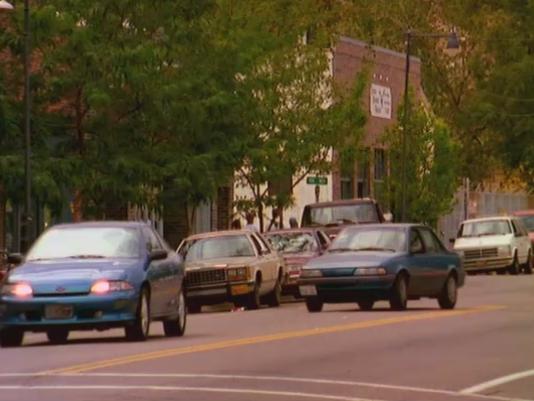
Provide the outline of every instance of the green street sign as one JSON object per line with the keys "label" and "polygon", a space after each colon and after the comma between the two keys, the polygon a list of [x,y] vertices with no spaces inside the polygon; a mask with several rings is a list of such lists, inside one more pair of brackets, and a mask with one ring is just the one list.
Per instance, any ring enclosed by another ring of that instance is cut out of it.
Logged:
{"label": "green street sign", "polygon": [[310,185],[327,185],[328,183],[328,179],[327,177],[313,176],[308,176],[306,180],[306,183]]}

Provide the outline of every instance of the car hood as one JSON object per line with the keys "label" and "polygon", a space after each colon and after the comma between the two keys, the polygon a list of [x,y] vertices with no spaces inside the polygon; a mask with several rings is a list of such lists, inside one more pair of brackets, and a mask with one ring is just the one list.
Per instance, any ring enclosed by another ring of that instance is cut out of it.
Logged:
{"label": "car hood", "polygon": [[257,258],[255,257],[237,257],[221,258],[205,260],[191,261],[186,261],[185,266],[186,270],[212,269],[215,268],[224,268],[236,266],[242,266],[249,265],[256,262]]}
{"label": "car hood", "polygon": [[114,259],[90,260],[74,260],[58,259],[60,260],[32,261],[27,262],[11,271],[8,278],[8,282],[25,282],[31,285],[35,294],[51,294],[88,293],[93,283],[101,279],[116,280],[126,280],[132,268],[140,265],[139,260]]}
{"label": "car hood", "polygon": [[286,265],[304,265],[310,260],[318,256],[320,254],[312,252],[307,252],[309,253],[304,253],[284,254],[282,255]]}
{"label": "car hood", "polygon": [[318,268],[322,269],[354,267],[372,267],[384,265],[387,262],[400,254],[397,253],[387,252],[345,252],[341,253],[328,253],[311,260],[306,264],[306,268]]}
{"label": "car hood", "polygon": [[511,241],[513,234],[507,234],[505,235],[496,235],[477,237],[461,237],[456,239],[454,246],[455,250],[465,249],[480,248],[493,247],[509,245]]}

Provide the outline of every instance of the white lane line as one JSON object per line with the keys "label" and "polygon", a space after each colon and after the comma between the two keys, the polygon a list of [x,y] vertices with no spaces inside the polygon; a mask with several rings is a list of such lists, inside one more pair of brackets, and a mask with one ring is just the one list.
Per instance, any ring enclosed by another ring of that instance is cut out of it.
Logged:
{"label": "white lane line", "polygon": [[462,394],[474,394],[495,387],[514,381],[522,379],[527,377],[534,376],[534,369],[530,370],[524,371],[508,375],[498,378],[464,389],[459,392]]}
{"label": "white lane line", "polygon": [[4,377],[8,378],[13,377],[50,377],[57,378],[66,377],[70,378],[77,377],[112,377],[129,378],[176,378],[199,379],[218,379],[239,380],[272,381],[302,383],[362,387],[411,392],[446,395],[458,397],[459,396],[499,401],[534,401],[534,400],[521,399],[506,397],[477,394],[465,393],[454,391],[406,386],[392,385],[354,381],[288,377],[270,376],[235,375],[213,374],[164,373],[114,373],[110,372],[102,373],[95,372],[91,373],[64,373],[58,374],[36,373],[0,373],[0,378]]}
{"label": "white lane line", "polygon": [[161,391],[176,391],[195,392],[218,393],[242,394],[251,395],[259,395],[314,399],[341,401],[384,401],[377,399],[371,399],[332,395],[326,394],[318,394],[298,392],[276,391],[249,389],[238,389],[199,387],[171,386],[143,386],[137,385],[133,386],[123,385],[86,385],[56,386],[48,386],[44,385],[30,386],[4,385],[6,386],[0,386],[0,390],[13,390],[17,391],[26,390],[33,390],[44,391],[48,390],[57,391],[72,391],[76,390],[93,391],[98,390],[102,391],[109,390],[117,390],[121,391],[128,390]]}

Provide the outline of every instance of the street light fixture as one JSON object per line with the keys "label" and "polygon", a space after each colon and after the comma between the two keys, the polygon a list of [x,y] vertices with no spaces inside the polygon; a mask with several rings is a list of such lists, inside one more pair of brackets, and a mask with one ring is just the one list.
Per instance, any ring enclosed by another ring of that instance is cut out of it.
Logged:
{"label": "street light fixture", "polygon": [[401,221],[406,223],[407,203],[407,132],[408,128],[409,96],[409,80],[410,68],[411,46],[412,39],[417,37],[438,39],[445,38],[447,39],[447,49],[460,49],[460,41],[456,32],[454,31],[446,34],[442,33],[420,33],[409,30],[405,32],[406,44],[406,59],[405,76],[404,99],[404,109],[402,125],[402,150],[401,203]]}
{"label": "street light fixture", "polygon": [[[31,70],[30,11],[29,0],[24,0],[24,125],[25,147],[24,161],[25,181],[24,223],[24,252],[28,249],[33,239],[32,207],[31,204],[31,166],[30,162],[31,158],[31,107],[30,78]],[[0,11],[12,11],[15,7],[5,0],[0,0]]]}

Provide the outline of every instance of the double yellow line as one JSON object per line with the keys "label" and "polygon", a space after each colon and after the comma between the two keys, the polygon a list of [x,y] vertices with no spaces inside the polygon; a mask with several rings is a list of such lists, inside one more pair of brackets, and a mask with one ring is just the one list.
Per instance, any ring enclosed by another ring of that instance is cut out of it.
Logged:
{"label": "double yellow line", "polygon": [[502,306],[486,305],[481,307],[459,310],[430,312],[426,313],[418,313],[374,320],[363,321],[349,324],[329,326],[295,331],[284,332],[267,335],[244,338],[211,343],[180,347],[145,353],[80,364],[58,369],[40,372],[44,375],[74,374],[134,363],[193,353],[212,351],[249,345],[328,334],[344,332],[401,323],[457,316],[469,314],[486,312],[504,309]]}

